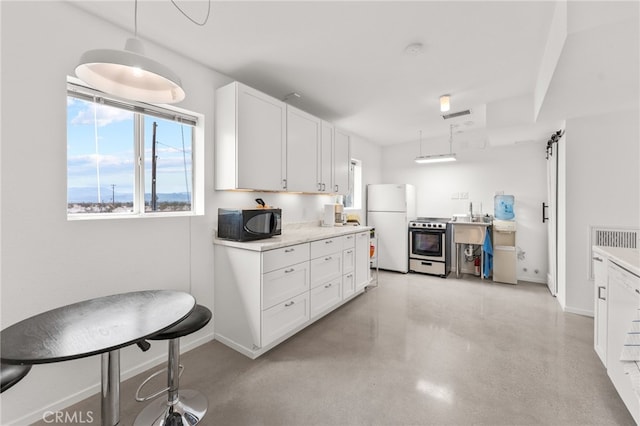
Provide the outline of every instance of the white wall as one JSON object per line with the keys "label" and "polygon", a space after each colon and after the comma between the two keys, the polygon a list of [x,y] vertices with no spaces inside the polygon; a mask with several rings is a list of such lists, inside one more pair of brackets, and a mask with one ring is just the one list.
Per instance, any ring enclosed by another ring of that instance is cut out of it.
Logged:
{"label": "white wall", "polygon": [[[192,293],[202,305],[213,307],[213,267],[213,255],[212,236],[216,224],[218,207],[254,206],[253,199],[260,196],[269,203],[283,208],[284,222],[320,221],[323,204],[332,200],[329,196],[214,191],[213,124],[214,90],[232,79],[156,45],[145,43],[148,55],[168,64],[182,79],[188,97],[179,106],[205,114],[205,154],[206,160],[205,215],[196,217],[129,219],[69,222],[66,218],[66,76],[72,75],[80,55],[86,50],[103,47],[122,48],[129,34],[64,2],[40,2],[2,1],[1,5],[2,53],[1,204],[1,305],[0,324],[2,328],[40,312],[77,301],[108,294],[154,288],[183,290]],[[100,358],[95,356],[79,360],[36,366],[22,382],[0,396],[2,424],[24,424],[41,419],[43,411],[60,409],[99,391]],[[143,353],[134,346],[122,349],[121,362],[123,379],[166,360],[166,344],[154,344],[149,352]],[[376,179],[379,174],[379,147],[357,139],[352,152],[364,161],[366,179]],[[189,349],[213,337],[211,324],[203,330],[183,339],[182,349]]]}
{"label": "white wall", "polygon": [[567,120],[565,146],[566,204],[564,237],[566,248],[566,262],[564,275],[560,277],[560,285],[565,287],[566,310],[572,312],[593,315],[594,302],[593,293],[593,281],[588,279],[590,258],[589,245],[589,226],[603,226],[640,228],[640,129],[639,111],[635,109],[602,115]]}
{"label": "white wall", "polygon": [[[469,212],[469,202],[473,203],[473,212],[494,215],[494,195],[498,190],[515,197],[515,212],[517,224],[517,245],[524,253],[524,259],[518,261],[518,279],[537,282],[546,282],[547,267],[547,241],[546,226],[541,221],[541,203],[547,200],[545,150],[543,142],[531,142],[499,147],[485,147],[481,144],[466,144],[466,148],[453,146],[459,160],[455,163],[417,164],[412,160],[419,154],[418,142],[382,148],[382,180],[387,183],[407,183],[415,185],[417,193],[417,216],[440,217],[451,217],[455,214]],[[447,141],[423,141],[423,147],[439,144],[446,148],[438,150],[433,148],[434,152],[447,152]],[[468,193],[468,199],[452,199],[452,193]]]}

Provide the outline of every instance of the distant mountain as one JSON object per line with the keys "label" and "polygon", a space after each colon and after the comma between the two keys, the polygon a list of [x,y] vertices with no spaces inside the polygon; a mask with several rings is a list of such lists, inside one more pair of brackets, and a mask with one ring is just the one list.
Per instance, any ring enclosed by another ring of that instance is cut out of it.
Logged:
{"label": "distant mountain", "polygon": [[[68,189],[68,203],[98,203],[98,198],[97,189],[94,187],[76,187]],[[133,201],[133,194],[130,192],[119,192],[118,190],[112,191],[112,187],[106,187],[101,190],[102,203],[108,203],[114,201],[124,203],[129,203]],[[157,193],[158,202],[189,202],[191,194],[183,192],[177,193]],[[151,200],[151,193],[145,193],[145,201],[148,202]]]}

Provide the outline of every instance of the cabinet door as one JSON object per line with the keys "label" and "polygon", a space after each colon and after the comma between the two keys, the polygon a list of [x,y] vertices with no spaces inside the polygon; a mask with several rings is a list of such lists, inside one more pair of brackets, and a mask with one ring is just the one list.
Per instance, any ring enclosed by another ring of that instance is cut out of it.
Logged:
{"label": "cabinet door", "polygon": [[355,271],[354,270],[355,260],[355,248],[348,248],[343,251],[343,272],[344,274]]}
{"label": "cabinet door", "polygon": [[323,121],[321,128],[321,142],[318,151],[318,176],[319,190],[322,192],[333,192],[333,150],[334,128],[330,123]]}
{"label": "cabinet door", "polygon": [[309,291],[286,301],[278,304],[262,312],[262,347],[266,346],[300,326],[309,320]]}
{"label": "cabinet door", "polygon": [[297,192],[319,192],[317,176],[317,152],[320,142],[321,120],[305,112],[287,105],[287,190]]}
{"label": "cabinet door", "polygon": [[340,277],[336,280],[333,280],[320,286],[315,288],[310,291],[310,317],[314,318],[336,306],[342,300],[341,285],[342,277]]}
{"label": "cabinet door", "polygon": [[262,309],[267,309],[278,303],[300,294],[309,290],[310,286],[310,274],[309,261],[290,266],[264,274],[262,278]]}
{"label": "cabinet door", "polygon": [[349,187],[350,151],[350,137],[345,133],[335,128],[334,135],[334,147],[333,151],[334,155],[333,162],[333,192],[344,194],[348,193]]}
{"label": "cabinet door", "polygon": [[369,260],[370,247],[369,236],[369,232],[367,231],[356,234],[355,251],[355,291],[358,291],[364,288],[369,282],[370,267]]}
{"label": "cabinet door", "polygon": [[343,276],[342,289],[342,298],[343,300],[351,296],[355,293],[355,281],[354,272],[350,272]]}
{"label": "cabinet door", "polygon": [[278,100],[242,84],[238,84],[237,99],[237,187],[246,189],[283,191],[283,182],[286,177],[285,163],[286,143],[286,104]]}
{"label": "cabinet door", "polygon": [[607,258],[599,254],[594,254],[593,259],[594,281],[594,348],[605,367],[607,364],[607,274]]}

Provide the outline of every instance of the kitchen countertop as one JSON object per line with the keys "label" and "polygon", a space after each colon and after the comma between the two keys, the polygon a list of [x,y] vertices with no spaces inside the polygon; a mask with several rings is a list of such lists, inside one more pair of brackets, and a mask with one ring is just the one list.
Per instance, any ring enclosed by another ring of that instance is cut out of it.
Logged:
{"label": "kitchen countertop", "polygon": [[593,251],[598,253],[607,257],[619,265],[627,269],[640,277],[640,250],[638,249],[611,247],[597,246],[593,246]]}
{"label": "kitchen countertop", "polygon": [[360,225],[356,226],[350,225],[327,227],[308,225],[295,225],[291,226],[285,225],[282,230],[282,235],[260,240],[246,242],[242,242],[226,240],[215,237],[212,244],[238,248],[253,251],[265,251],[308,242],[351,234],[370,230],[374,227]]}

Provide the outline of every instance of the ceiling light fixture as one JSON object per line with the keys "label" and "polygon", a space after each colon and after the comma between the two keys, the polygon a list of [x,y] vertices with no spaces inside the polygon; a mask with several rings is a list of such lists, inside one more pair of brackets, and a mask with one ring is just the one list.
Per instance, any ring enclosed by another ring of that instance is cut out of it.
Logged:
{"label": "ceiling light fixture", "polygon": [[427,156],[422,155],[422,133],[420,130],[420,156],[416,157],[414,161],[419,164],[423,164],[443,162],[449,162],[456,161],[456,155],[452,151],[453,133],[453,129],[454,125],[450,125],[450,134],[449,138],[450,152],[447,154],[427,155]]}
{"label": "ceiling light fixture", "polygon": [[137,37],[137,0],[134,1],[134,37],[127,40],[124,50],[98,49],[87,51],[80,57],[80,62],[75,71],[77,77],[98,90],[130,100],[154,103],[176,103],[182,101],[185,97],[180,78],[166,66],[145,56],[143,44]]}
{"label": "ceiling light fixture", "polygon": [[450,95],[446,94],[448,95],[444,95],[440,96],[440,111],[442,112],[446,112],[450,110]]}

